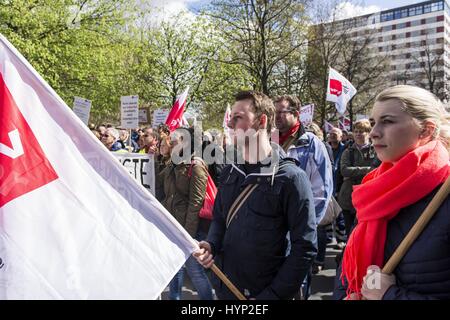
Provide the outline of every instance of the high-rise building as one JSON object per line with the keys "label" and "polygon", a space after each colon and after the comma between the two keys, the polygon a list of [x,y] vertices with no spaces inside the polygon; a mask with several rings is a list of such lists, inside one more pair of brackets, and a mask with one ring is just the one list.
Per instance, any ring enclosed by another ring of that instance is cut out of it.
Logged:
{"label": "high-rise building", "polygon": [[450,100],[450,61],[450,9],[448,0],[433,0],[396,8],[340,21],[338,25],[349,34],[350,39],[369,35],[373,38],[370,45],[375,53],[388,55],[390,59],[390,65],[389,78],[392,85],[399,84],[411,84],[420,86],[433,92],[445,101]]}

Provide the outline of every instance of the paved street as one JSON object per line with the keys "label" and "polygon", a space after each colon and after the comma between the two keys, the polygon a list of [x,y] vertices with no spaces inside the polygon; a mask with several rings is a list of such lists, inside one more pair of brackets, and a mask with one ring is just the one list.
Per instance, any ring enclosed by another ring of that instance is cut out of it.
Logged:
{"label": "paved street", "polygon": [[[312,294],[309,300],[331,300],[334,283],[334,278],[336,274],[336,264],[335,260],[336,254],[340,251],[334,243],[328,245],[327,250],[326,256],[325,265],[324,269],[317,275],[313,275],[312,286]],[[185,284],[183,287],[183,300],[198,300],[198,296],[192,285],[188,276],[185,276]],[[168,300],[168,288],[166,288],[162,294],[162,300]]]}

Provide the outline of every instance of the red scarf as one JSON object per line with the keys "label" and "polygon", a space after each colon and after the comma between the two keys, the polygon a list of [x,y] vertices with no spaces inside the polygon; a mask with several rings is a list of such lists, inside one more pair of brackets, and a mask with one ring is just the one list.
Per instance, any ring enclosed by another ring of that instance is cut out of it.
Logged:
{"label": "red scarf", "polygon": [[294,134],[299,130],[300,126],[300,122],[299,120],[296,124],[285,133],[279,137],[279,145],[283,145],[286,140],[292,135]]}
{"label": "red scarf", "polygon": [[342,280],[347,279],[348,283],[347,294],[356,293],[360,295],[361,286],[368,266],[373,265],[384,266],[384,251],[388,222],[402,209],[416,202],[424,197],[445,181],[450,174],[449,155],[446,149],[441,142],[434,140],[408,153],[395,164],[384,162],[377,168],[365,176],[361,185],[354,186],[352,197],[353,204],[356,209],[358,222],[349,239],[348,244],[345,250],[342,268]]}

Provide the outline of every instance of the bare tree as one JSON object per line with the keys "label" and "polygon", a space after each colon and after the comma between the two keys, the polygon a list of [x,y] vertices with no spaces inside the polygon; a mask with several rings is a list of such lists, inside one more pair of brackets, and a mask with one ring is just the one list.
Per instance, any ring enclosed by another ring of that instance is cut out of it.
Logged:
{"label": "bare tree", "polygon": [[447,78],[444,71],[444,41],[440,42],[439,38],[435,39],[431,39],[427,37],[427,39],[421,41],[420,44],[421,50],[410,56],[414,62],[413,64],[407,64],[407,68],[410,69],[412,75],[411,79],[414,84],[423,87],[436,95],[442,100],[448,100],[449,94],[446,85]]}
{"label": "bare tree", "polygon": [[[371,16],[369,15],[343,20],[334,20],[333,11],[341,3],[337,1],[328,6],[330,20],[316,24],[311,29],[310,44],[305,76],[308,84],[305,98],[316,104],[316,120],[323,125],[324,120],[335,121],[339,115],[336,112],[335,106],[326,101],[326,94],[328,79],[328,68],[333,67],[351,82],[357,91],[357,95],[347,105],[348,115],[352,123],[357,113],[365,113],[368,106],[373,100],[380,88],[386,85],[386,78],[388,74],[389,62],[387,55],[374,52],[375,29],[370,28]],[[326,19],[326,15],[321,17]]]}
{"label": "bare tree", "polygon": [[230,53],[230,58],[221,62],[241,65],[251,74],[254,84],[254,89],[260,90],[269,95],[272,91],[272,87],[277,85],[275,79],[277,67],[286,59],[291,56],[298,50],[305,45],[306,36],[305,19],[305,5],[310,0],[214,0],[207,13],[215,22],[223,34],[224,38],[224,45]]}

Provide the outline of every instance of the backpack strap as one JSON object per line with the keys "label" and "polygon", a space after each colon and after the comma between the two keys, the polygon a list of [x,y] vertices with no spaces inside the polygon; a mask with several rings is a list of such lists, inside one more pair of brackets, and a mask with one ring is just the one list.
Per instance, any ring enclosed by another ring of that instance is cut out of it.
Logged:
{"label": "backpack strap", "polygon": [[246,187],[241,193],[235,200],[229,210],[226,220],[226,228],[228,228],[231,222],[234,218],[235,217],[237,212],[245,202],[253,191],[255,190],[258,185],[259,184],[250,184],[246,186]]}

